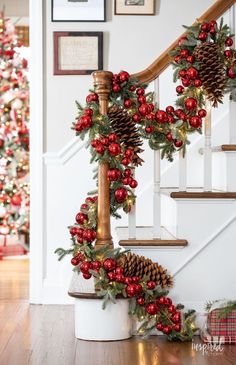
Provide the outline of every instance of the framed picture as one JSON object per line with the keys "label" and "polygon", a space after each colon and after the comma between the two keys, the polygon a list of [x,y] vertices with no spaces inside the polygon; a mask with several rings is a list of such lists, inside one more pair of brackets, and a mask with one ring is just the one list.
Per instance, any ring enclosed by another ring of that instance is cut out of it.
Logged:
{"label": "framed picture", "polygon": [[155,11],[155,0],[115,0],[115,15],[154,15]]}
{"label": "framed picture", "polygon": [[51,20],[54,22],[104,22],[106,15],[106,0],[52,0],[51,11]]}
{"label": "framed picture", "polygon": [[94,71],[103,69],[103,32],[53,32],[54,42],[54,75],[85,75],[90,74]]}

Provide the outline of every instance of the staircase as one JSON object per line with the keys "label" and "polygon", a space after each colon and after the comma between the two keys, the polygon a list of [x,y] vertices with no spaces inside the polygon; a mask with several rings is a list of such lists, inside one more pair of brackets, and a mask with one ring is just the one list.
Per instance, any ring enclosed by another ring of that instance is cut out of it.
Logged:
{"label": "staircase", "polygon": [[[204,136],[194,138],[184,158],[181,151],[172,165],[161,161],[159,151],[154,151],[151,159],[149,151],[147,167],[140,168],[141,172],[136,172],[140,187],[137,191],[137,201],[136,208],[131,211],[128,218],[128,225],[116,227],[115,232],[119,245],[140,255],[144,255],[164,265],[175,276],[175,285],[171,292],[175,301],[181,301],[188,307],[193,307],[202,313],[206,301],[225,297],[231,298],[236,296],[236,287],[233,279],[236,235],[236,122],[235,124],[236,104],[225,99],[226,103],[222,109],[212,111],[205,121]],[[170,72],[168,52],[175,47],[176,41],[151,65],[145,70],[134,75],[142,82],[153,82],[152,88],[155,92],[157,102],[163,101],[162,93],[165,93],[165,84],[162,80],[167,80]],[[233,34],[235,34],[235,1],[225,1],[219,0],[198,19],[210,20],[219,18],[223,15],[225,21],[230,25]],[[163,97],[168,99],[169,95]]]}

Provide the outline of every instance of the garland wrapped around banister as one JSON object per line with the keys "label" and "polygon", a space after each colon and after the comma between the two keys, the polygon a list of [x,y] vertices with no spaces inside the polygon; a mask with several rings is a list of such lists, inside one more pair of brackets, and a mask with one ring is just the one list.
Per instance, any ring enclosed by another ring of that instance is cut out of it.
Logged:
{"label": "garland wrapped around banister", "polygon": [[[121,207],[126,213],[130,211],[135,201],[134,189],[139,185],[134,176],[134,168],[142,164],[142,139],[149,139],[150,149],[160,149],[162,157],[172,161],[174,152],[183,149],[189,144],[188,135],[195,132],[201,133],[202,121],[207,115],[205,107],[206,98],[214,107],[222,102],[223,94],[229,92],[231,99],[236,100],[236,51],[230,48],[233,44],[229,27],[221,21],[219,25],[214,20],[187,27],[186,37],[180,39],[177,46],[171,53],[174,69],[174,80],[182,82],[176,89],[178,96],[175,106],[170,105],[161,111],[153,101],[153,93],[146,91],[147,85],[141,84],[125,71],[113,75],[108,111],[107,115],[100,114],[98,96],[94,90],[86,97],[86,106],[82,107],[78,102],[78,116],[72,128],[82,140],[86,137],[91,154],[91,162],[109,161],[108,178],[110,182],[110,215],[120,218],[118,211]],[[104,298],[104,307],[109,300],[114,301],[117,295],[130,298],[130,313],[142,322],[139,333],[147,333],[155,328],[167,335],[170,340],[191,340],[196,330],[194,323],[195,315],[193,310],[183,313],[183,305],[174,305],[168,296],[168,290],[172,285],[172,278],[162,266],[147,259],[117,248],[112,250],[106,246],[94,249],[93,243],[96,239],[97,221],[97,195],[89,194],[76,216],[76,223],[70,227],[72,246],[67,251],[59,247],[56,252],[61,260],[66,254],[72,254],[71,264],[78,273],[82,273],[85,280],[94,277],[97,295]],[[97,172],[93,178],[97,179]]]}

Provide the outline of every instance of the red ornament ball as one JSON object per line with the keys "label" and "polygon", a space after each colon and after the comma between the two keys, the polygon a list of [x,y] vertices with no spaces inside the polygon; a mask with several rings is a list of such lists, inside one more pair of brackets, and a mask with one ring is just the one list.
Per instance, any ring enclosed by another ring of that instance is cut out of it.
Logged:
{"label": "red ornament ball", "polygon": [[207,113],[208,112],[204,109],[200,109],[198,112],[198,116],[202,118],[206,117]]}
{"label": "red ornament ball", "polygon": [[74,236],[77,234],[77,229],[78,231],[77,227],[70,227],[70,233],[73,237]]}
{"label": "red ornament ball", "polygon": [[181,330],[181,324],[177,323],[179,324],[175,324],[173,328],[175,330],[173,331],[180,332]]}
{"label": "red ornament ball", "polygon": [[138,182],[134,179],[132,179],[129,185],[130,185],[131,188],[134,189],[138,186]]}
{"label": "red ornament ball", "polygon": [[111,181],[116,181],[120,179],[121,175],[121,171],[119,169],[115,168],[113,169],[108,170],[108,179]]}
{"label": "red ornament ball", "polygon": [[138,102],[141,104],[147,103],[146,102],[146,97],[144,95],[140,95],[138,98]]}
{"label": "red ornament ball", "polygon": [[111,271],[107,273],[107,275],[110,281],[112,281],[116,280],[116,276],[115,272]]}
{"label": "red ornament ball", "polygon": [[229,47],[231,47],[233,44],[233,39],[229,37],[228,37],[225,42],[225,45]]}
{"label": "red ornament ball", "polygon": [[202,85],[202,81],[199,79],[195,79],[194,82],[194,86],[197,87],[201,87]]}
{"label": "red ornament ball", "polygon": [[144,297],[138,297],[136,301],[137,301],[137,304],[143,306],[145,304],[145,300]]}
{"label": "red ornament ball", "polygon": [[232,58],[233,54],[232,50],[225,50],[224,53],[225,57],[228,59]]}
{"label": "red ornament ball", "polygon": [[175,147],[180,148],[183,144],[184,143],[180,140],[174,140],[174,143]]}
{"label": "red ornament ball", "polygon": [[122,83],[128,81],[130,76],[128,72],[124,71],[122,71],[118,74],[120,82]]}
{"label": "red ornament ball", "polygon": [[98,94],[94,93],[90,93],[86,98],[86,101],[87,103],[94,102],[98,101]]}
{"label": "red ornament ball", "polygon": [[77,266],[79,262],[79,260],[75,257],[74,256],[71,260],[71,264],[74,266]]}
{"label": "red ornament ball", "polygon": [[162,332],[167,335],[170,334],[170,333],[172,329],[170,326],[164,326]]}
{"label": "red ornament ball", "polygon": [[114,133],[112,133],[108,135],[108,138],[109,142],[116,142],[117,138],[118,138],[116,134]]}
{"label": "red ornament ball", "polygon": [[117,265],[116,261],[112,258],[108,258],[103,262],[103,266],[106,271],[111,271],[115,269]]}
{"label": "red ornament ball", "polygon": [[188,87],[191,83],[191,81],[187,78],[183,78],[181,79],[183,86]]}
{"label": "red ornament ball", "polygon": [[205,22],[203,24],[202,22],[201,29],[203,32],[207,32],[209,29],[209,24]]}
{"label": "red ornament ball", "polygon": [[129,284],[126,288],[126,292],[128,297],[134,297],[136,294],[136,285],[134,284]]}
{"label": "red ornament ball", "polygon": [[198,116],[192,116],[190,119],[189,123],[192,128],[199,128],[201,125],[201,118]]}
{"label": "red ornament ball", "polygon": [[162,323],[158,323],[156,326],[157,330],[159,331],[163,331],[164,325]]}
{"label": "red ornament ball", "polygon": [[83,278],[87,280],[90,279],[92,275],[89,273],[83,273]]}
{"label": "red ornament ball", "polygon": [[141,105],[138,109],[139,113],[143,116],[147,115],[149,112],[149,105],[147,104],[141,104]]}
{"label": "red ornament ball", "polygon": [[184,58],[188,57],[189,53],[190,52],[186,49],[182,49],[180,52],[180,56],[183,58]]}
{"label": "red ornament ball", "polygon": [[97,260],[96,260],[92,262],[92,268],[93,270],[97,270],[98,271],[99,270],[101,266],[101,262]]}
{"label": "red ornament ball", "polygon": [[124,270],[123,268],[118,266],[117,268],[116,266],[115,273],[118,274],[123,274]]}
{"label": "red ornament ball", "polygon": [[197,107],[197,100],[194,98],[190,98],[192,97],[188,98],[187,98],[184,103],[187,110],[192,111],[196,109]]}
{"label": "red ornament ball", "polygon": [[147,126],[146,128],[145,126],[145,131],[148,135],[149,134],[153,133],[154,129],[154,127],[152,126]]}
{"label": "red ornament ball", "polygon": [[145,91],[145,89],[143,88],[139,88],[136,90],[136,94],[139,95],[137,96],[144,95]]}
{"label": "red ornament ball", "polygon": [[198,39],[202,41],[205,41],[207,38],[207,33],[202,31],[199,33]]}
{"label": "red ornament ball", "polygon": [[157,121],[157,122],[162,123],[164,123],[168,121],[167,113],[163,110],[160,110],[156,112],[155,117]]}
{"label": "red ornament ball", "polygon": [[232,66],[228,69],[227,73],[229,78],[233,79],[236,78],[236,72],[234,71],[236,71],[234,66]]}
{"label": "red ornament ball", "polygon": [[124,176],[127,177],[131,177],[132,175],[132,170],[130,169],[125,169],[124,172]]}
{"label": "red ornament ball", "polygon": [[176,92],[179,94],[182,94],[184,90],[184,87],[182,85],[178,85],[176,88]]}
{"label": "red ornament ball", "polygon": [[158,308],[155,302],[153,302],[149,303],[146,307],[146,312],[151,315],[153,315],[157,314],[158,310]]}
{"label": "red ornament ball", "polygon": [[127,198],[128,194],[126,189],[124,188],[118,188],[115,192],[115,197],[118,203],[121,203]]}
{"label": "red ornament ball", "polygon": [[84,274],[89,274],[89,270],[90,270],[92,266],[90,262],[86,261],[85,261],[81,263],[80,267],[80,271]]}
{"label": "red ornament ball", "polygon": [[132,101],[130,99],[126,99],[125,101],[124,99],[124,107],[128,109],[132,106]]}
{"label": "red ornament ball", "polygon": [[174,113],[174,107],[172,106],[168,106],[166,107],[166,111],[169,115],[170,114]]}
{"label": "red ornament ball", "polygon": [[79,212],[76,216],[76,221],[77,223],[82,225],[88,220],[88,216],[85,214],[81,212]]}
{"label": "red ornament ball", "polygon": [[186,58],[187,62],[192,63],[194,62],[194,57],[191,55]]}
{"label": "red ornament ball", "polygon": [[133,114],[132,118],[135,123],[139,123],[141,119],[140,115],[138,114]]}
{"label": "red ornament ball", "polygon": [[173,139],[171,132],[168,132],[166,136],[167,140],[171,142]]}
{"label": "red ornament ball", "polygon": [[97,150],[95,151],[99,154],[103,154],[105,152],[105,148],[102,144],[98,144],[95,149]]}
{"label": "red ornament ball", "polygon": [[152,290],[155,289],[156,285],[157,284],[153,281],[148,281],[147,284],[148,289]]}
{"label": "red ornament ball", "polygon": [[185,77],[186,73],[187,72],[183,69],[184,70],[180,70],[179,73],[180,77]]}
{"label": "red ornament ball", "polygon": [[113,92],[117,93],[120,92],[121,88],[120,85],[116,84],[115,83],[112,87]]}
{"label": "red ornament ball", "polygon": [[187,75],[189,78],[190,79],[196,79],[197,75],[198,77],[198,72],[196,68],[194,67],[190,67],[187,71]]}
{"label": "red ornament ball", "polygon": [[119,144],[117,143],[111,143],[108,148],[109,152],[110,155],[114,157],[120,154],[121,152],[121,148]]}
{"label": "red ornament ball", "polygon": [[121,164],[125,166],[128,166],[130,164],[131,160],[126,157],[125,157],[121,160]]}

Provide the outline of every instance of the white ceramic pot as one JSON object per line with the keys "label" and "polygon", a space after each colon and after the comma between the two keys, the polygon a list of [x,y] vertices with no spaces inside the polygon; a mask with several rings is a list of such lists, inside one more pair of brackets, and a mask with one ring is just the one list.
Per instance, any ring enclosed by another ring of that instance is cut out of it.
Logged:
{"label": "white ceramic pot", "polygon": [[75,334],[76,338],[84,340],[103,341],[108,341],[123,340],[132,337],[132,321],[130,315],[128,314],[129,310],[129,301],[126,299],[117,299],[116,304],[109,302],[104,310],[102,308],[102,299],[92,298],[75,298]]}

